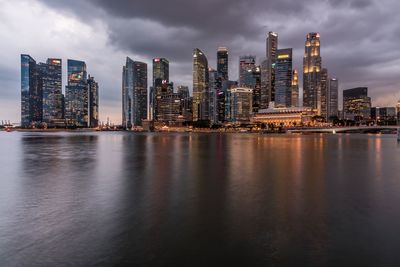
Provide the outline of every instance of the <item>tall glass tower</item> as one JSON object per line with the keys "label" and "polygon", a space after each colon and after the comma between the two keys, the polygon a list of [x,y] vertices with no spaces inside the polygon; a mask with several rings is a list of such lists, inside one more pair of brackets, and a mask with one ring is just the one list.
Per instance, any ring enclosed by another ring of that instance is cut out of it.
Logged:
{"label": "tall glass tower", "polygon": [[87,78],[86,63],[82,61],[68,59],[67,64],[68,74],[65,99],[65,117],[67,125],[77,127],[88,127],[88,120],[89,122],[88,113],[88,93]]}
{"label": "tall glass tower", "polygon": [[271,101],[275,101],[275,68],[276,58],[278,47],[278,34],[275,32],[269,32],[267,36],[266,43],[267,68],[265,69],[267,73],[265,83],[265,85],[267,97],[261,97],[268,100],[267,106]]}
{"label": "tall glass tower", "polygon": [[321,113],[321,66],[320,43],[320,37],[319,33],[312,32],[308,34],[305,44],[305,52],[303,60],[303,106],[311,108],[318,112],[319,116]]}
{"label": "tall glass tower", "polygon": [[192,109],[193,113],[193,121],[205,120],[209,120],[209,107],[208,109],[209,101],[209,83],[208,62],[207,58],[204,54],[200,49],[196,48],[193,52],[193,105]]}
{"label": "tall glass tower", "polygon": [[293,76],[292,67],[292,48],[282,49],[277,50],[276,56],[275,75],[275,107],[291,107],[292,103],[291,97],[292,95],[292,74]]}
{"label": "tall glass tower", "polygon": [[93,128],[98,127],[99,121],[99,88],[98,84],[93,77],[89,75],[87,82],[88,82],[89,104],[89,127]]}
{"label": "tall glass tower", "polygon": [[153,82],[152,87],[150,93],[150,112],[149,110],[151,120],[156,120],[159,112],[158,108],[157,99],[161,99],[161,95],[163,94],[163,89],[164,85],[169,84],[169,61],[164,58],[154,58],[152,63],[153,65]]}
{"label": "tall glass tower", "polygon": [[228,80],[228,49],[225,47],[219,47],[217,51],[217,74],[218,78],[221,82],[224,80]]}
{"label": "tall glass tower", "polygon": [[42,91],[38,84],[38,75],[36,62],[31,56],[23,54],[21,57],[21,127],[29,127],[33,123],[42,121]]}
{"label": "tall glass tower", "polygon": [[134,61],[128,57],[127,57],[125,66],[123,66],[123,76],[122,91],[123,105],[122,103],[123,110],[122,114],[123,120],[123,124],[124,128],[129,129],[133,126],[142,126],[142,120],[147,119],[147,65],[146,63]]}

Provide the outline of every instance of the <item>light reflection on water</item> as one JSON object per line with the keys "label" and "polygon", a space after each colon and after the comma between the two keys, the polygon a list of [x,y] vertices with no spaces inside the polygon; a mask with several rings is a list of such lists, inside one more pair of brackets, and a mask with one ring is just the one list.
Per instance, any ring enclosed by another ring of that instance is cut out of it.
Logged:
{"label": "light reflection on water", "polygon": [[2,169],[0,184],[0,266],[88,265],[92,264],[109,265],[121,264],[130,265],[175,266],[232,265],[259,266],[305,265],[309,266],[338,265],[388,266],[400,264],[397,249],[400,245],[398,230],[400,215],[397,205],[400,199],[400,149],[393,135],[282,135],[220,134],[59,133],[53,134],[16,133],[0,133],[0,162]]}

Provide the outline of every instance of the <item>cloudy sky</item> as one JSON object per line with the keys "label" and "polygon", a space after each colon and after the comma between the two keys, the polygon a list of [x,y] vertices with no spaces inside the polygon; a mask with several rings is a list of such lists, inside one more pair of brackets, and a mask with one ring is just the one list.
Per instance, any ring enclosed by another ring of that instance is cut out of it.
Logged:
{"label": "cloudy sky", "polygon": [[192,76],[191,55],[193,48],[198,47],[206,53],[211,67],[215,67],[216,52],[217,46],[227,46],[230,51],[229,75],[231,79],[237,79],[239,55],[252,54],[257,56],[258,63],[265,55],[265,34],[269,31],[279,32],[279,48],[294,47],[294,68],[301,69],[305,37],[308,32],[316,31],[321,33],[321,49],[323,66],[328,68],[330,75],[340,79],[340,90],[358,86],[368,86],[375,106],[394,106],[400,97],[400,15],[400,1],[396,0],[205,0],[198,1],[180,0],[28,0],[0,0],[0,120],[20,121],[20,53],[28,53],[39,62],[43,62],[49,57],[58,57],[64,60],[63,76],[66,76],[66,62],[68,58],[86,61],[89,73],[95,77],[100,85],[100,119],[105,121],[108,117],[118,124],[121,120],[121,71],[127,55],[135,60],[147,62],[150,70],[152,57],[164,57],[170,60],[170,78],[175,84],[192,86]]}

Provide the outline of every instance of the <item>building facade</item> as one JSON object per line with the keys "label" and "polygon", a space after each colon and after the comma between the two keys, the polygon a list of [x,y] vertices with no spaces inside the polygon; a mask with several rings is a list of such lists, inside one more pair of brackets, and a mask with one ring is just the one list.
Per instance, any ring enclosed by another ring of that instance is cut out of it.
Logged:
{"label": "building facade", "polygon": [[[267,36],[266,43],[266,49],[267,67],[265,68],[266,74],[265,87],[267,96],[262,98],[267,100],[267,105],[269,105],[269,102],[274,102],[275,100],[275,66],[278,47],[278,34],[275,32],[269,32]],[[265,103],[262,105],[265,106]]]}
{"label": "building facade", "polygon": [[229,63],[228,49],[225,47],[219,47],[217,51],[217,74],[218,78],[221,82],[224,80],[228,80],[229,75],[228,72],[228,61]]}
{"label": "building facade", "polygon": [[303,106],[311,108],[317,111],[320,116],[321,112],[321,66],[320,43],[320,37],[319,33],[313,33],[308,33],[305,45],[305,52],[303,60]]}
{"label": "building facade", "polygon": [[294,107],[298,107],[300,106],[299,101],[299,85],[298,76],[298,72],[295,68],[293,71],[292,77],[291,90],[291,102],[292,100],[291,106]]}
{"label": "building facade", "polygon": [[328,114],[329,98],[328,100],[329,92],[329,84],[328,71],[326,68],[322,68],[321,72],[320,73],[320,115],[326,122],[328,119]]}
{"label": "building facade", "polygon": [[150,90],[150,94],[149,98],[150,98],[149,104],[150,108],[149,113],[150,114],[149,119],[151,120],[155,120],[157,116],[158,111],[157,110],[157,102],[156,104],[157,98],[161,98],[163,84],[169,84],[169,61],[164,58],[154,58],[152,62],[153,66],[152,75],[153,75],[152,86]]}
{"label": "building facade", "polygon": [[95,128],[99,126],[99,86],[98,84],[93,77],[89,75],[87,82],[88,82],[89,103],[89,123],[88,123],[90,128]]}
{"label": "building facade", "polygon": [[196,48],[193,52],[193,104],[192,108],[193,114],[193,121],[209,120],[209,106],[208,108],[209,100],[209,88],[208,65],[208,61],[205,55],[200,49]]}
{"label": "building facade", "polygon": [[123,80],[122,84],[123,104],[122,106],[123,110],[122,118],[123,116],[123,127],[126,129],[130,129],[135,126],[142,126],[142,121],[147,119],[147,65],[146,63],[134,61],[128,57],[127,57],[125,66],[123,66]]}
{"label": "building facade", "polygon": [[349,120],[360,121],[368,120],[370,118],[371,108],[371,99],[368,95],[368,87],[358,87],[350,89],[343,90],[343,116],[345,120]]}
{"label": "building facade", "polygon": [[89,116],[89,104],[88,102],[89,98],[87,82],[87,78],[86,63],[82,61],[68,59],[67,64],[68,71],[66,91],[65,94],[65,116],[66,122],[68,126],[77,127],[88,127]]}
{"label": "building facade", "polygon": [[253,73],[255,71],[256,67],[256,57],[251,55],[247,55],[249,56],[240,56],[239,61],[239,86],[244,87],[248,87],[252,88],[254,84],[254,80]]}
{"label": "building facade", "polygon": [[245,122],[249,122],[253,114],[253,109],[252,105],[253,99],[253,89],[249,88],[243,88],[240,87],[228,89],[227,97],[226,101],[227,105],[227,121],[237,123]]}
{"label": "building facade", "polygon": [[41,89],[38,84],[38,75],[36,62],[31,56],[23,54],[21,57],[21,127],[30,127],[31,125],[42,121],[42,111],[43,113],[42,102],[43,94]]}
{"label": "building facade", "polygon": [[291,107],[292,103],[292,82],[293,78],[292,61],[292,48],[282,49],[277,50],[276,54],[275,73],[275,85],[274,83],[275,91],[275,107]]}
{"label": "building facade", "polygon": [[338,98],[339,92],[338,94],[339,83],[338,79],[334,78],[329,78],[328,89],[328,118],[326,119],[330,120],[333,118],[338,117]]}

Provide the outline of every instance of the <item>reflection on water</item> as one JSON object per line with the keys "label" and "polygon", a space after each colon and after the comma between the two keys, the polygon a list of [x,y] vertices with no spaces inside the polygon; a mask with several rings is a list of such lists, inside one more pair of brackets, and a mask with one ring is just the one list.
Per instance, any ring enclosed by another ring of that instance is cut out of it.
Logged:
{"label": "reflection on water", "polygon": [[394,136],[356,135],[293,135],[267,136],[240,134],[206,134],[60,133],[54,134],[0,133],[0,163],[3,169],[0,183],[0,266],[118,265],[187,266],[227,265],[262,266],[302,265],[311,266],[330,265],[394,266],[400,263],[397,249],[400,245],[398,204],[400,199],[400,149]]}

